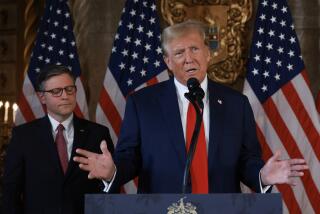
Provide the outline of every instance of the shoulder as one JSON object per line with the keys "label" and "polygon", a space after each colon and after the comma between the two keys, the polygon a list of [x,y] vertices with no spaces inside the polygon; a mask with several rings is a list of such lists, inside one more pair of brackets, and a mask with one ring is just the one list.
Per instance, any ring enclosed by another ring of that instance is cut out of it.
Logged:
{"label": "shoulder", "polygon": [[16,126],[13,129],[13,131],[17,132],[32,131],[35,129],[39,129],[39,127],[43,127],[43,125],[46,121],[46,117],[44,117],[42,118],[36,119],[32,121]]}
{"label": "shoulder", "polygon": [[88,120],[79,118],[75,116],[74,117],[74,129],[77,130],[81,130],[79,131],[83,133],[81,134],[85,134],[90,143],[94,148],[96,145],[97,151],[95,152],[100,152],[100,143],[102,140],[106,140],[108,145],[109,150],[112,154],[113,150],[113,145],[112,141],[108,127]]}
{"label": "shoulder", "polygon": [[149,86],[143,88],[135,92],[128,97],[135,99],[143,98],[143,99],[156,97],[164,92],[166,92],[174,87],[173,79],[168,79],[170,80],[163,81],[159,83]]}
{"label": "shoulder", "polygon": [[238,91],[230,87],[223,85],[219,83],[214,82],[210,80],[208,81],[209,93],[213,93],[223,97],[226,98],[240,100],[247,100],[247,98],[245,95]]}
{"label": "shoulder", "polygon": [[168,89],[173,82],[170,78],[169,80],[163,81],[159,83],[149,86],[143,88],[132,94],[134,96],[141,96],[150,95],[154,95],[155,92],[160,92],[164,90]]}
{"label": "shoulder", "polygon": [[[13,127],[10,140],[12,142],[16,141],[19,142],[32,142],[39,138],[39,136],[43,135],[43,133],[48,133],[47,130],[50,129],[51,124],[50,126],[47,116],[42,118],[36,119],[32,121]],[[21,145],[26,145],[25,143]]]}
{"label": "shoulder", "polygon": [[108,127],[105,126],[97,123],[95,122],[90,121],[86,119],[75,117],[74,118],[74,122],[79,124],[82,127],[84,127],[95,130],[108,130]]}

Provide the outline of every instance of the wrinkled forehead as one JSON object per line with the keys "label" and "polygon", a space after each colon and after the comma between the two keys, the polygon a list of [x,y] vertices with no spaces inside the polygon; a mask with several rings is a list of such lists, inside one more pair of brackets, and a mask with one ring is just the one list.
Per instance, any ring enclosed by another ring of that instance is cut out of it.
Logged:
{"label": "wrinkled forehead", "polygon": [[202,39],[204,44],[205,44],[205,33],[197,29],[191,28],[186,28],[188,29],[183,29],[179,31],[176,31],[168,33],[167,34],[164,39],[163,44],[164,53],[166,54],[168,50],[172,48],[171,45],[177,41],[181,40],[187,36],[190,35],[198,35],[201,41]]}
{"label": "wrinkled forehead", "polygon": [[74,85],[75,83],[75,82],[72,76],[71,76],[67,73],[61,73],[63,74],[54,75],[49,77],[49,78],[42,82],[42,83],[45,88],[49,86],[50,87],[54,86],[57,87],[61,87],[67,85]]}
{"label": "wrinkled forehead", "polygon": [[195,34],[197,34],[203,38],[205,38],[205,31],[201,28],[188,27],[184,28],[180,28],[174,29],[176,28],[170,29],[166,32],[165,31],[163,37],[164,41],[162,42],[169,42],[174,39],[179,38],[192,33]]}

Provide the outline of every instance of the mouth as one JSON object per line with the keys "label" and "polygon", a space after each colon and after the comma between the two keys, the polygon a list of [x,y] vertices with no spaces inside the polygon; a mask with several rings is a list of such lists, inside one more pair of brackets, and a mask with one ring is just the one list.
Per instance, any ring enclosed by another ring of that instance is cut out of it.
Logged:
{"label": "mouth", "polygon": [[71,104],[60,104],[59,107],[71,106]]}
{"label": "mouth", "polygon": [[197,71],[199,69],[193,68],[189,68],[191,69],[187,69],[186,72],[189,73],[193,73]]}

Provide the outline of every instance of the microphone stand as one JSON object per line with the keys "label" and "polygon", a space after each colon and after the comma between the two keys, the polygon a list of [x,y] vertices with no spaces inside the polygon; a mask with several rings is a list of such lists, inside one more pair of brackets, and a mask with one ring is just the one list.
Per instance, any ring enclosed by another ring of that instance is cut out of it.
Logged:
{"label": "microphone stand", "polygon": [[183,180],[182,193],[185,194],[189,192],[187,192],[188,188],[188,182],[190,179],[190,169],[193,158],[196,148],[200,131],[202,121],[203,117],[202,118],[203,112],[203,104],[201,99],[197,101],[196,100],[194,96],[193,97],[191,93],[186,93],[185,96],[190,102],[194,107],[196,111],[196,121],[195,126],[191,140],[190,147],[187,156],[186,164],[185,166]]}

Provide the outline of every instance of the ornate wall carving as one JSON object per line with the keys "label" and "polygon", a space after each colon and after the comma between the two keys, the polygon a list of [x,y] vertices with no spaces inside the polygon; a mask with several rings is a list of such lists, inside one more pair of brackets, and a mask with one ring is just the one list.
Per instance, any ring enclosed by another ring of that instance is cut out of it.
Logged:
{"label": "ornate wall carving", "polygon": [[[125,0],[114,1],[108,0],[87,0],[81,1],[69,0],[70,9],[73,16],[74,24],[74,33],[76,37],[81,67],[89,94],[88,98],[90,113],[90,118],[93,119],[100,91],[111,51],[114,36]],[[234,25],[232,34],[240,31],[244,40],[231,39],[226,41],[230,44],[236,44],[228,46],[233,50],[233,47],[241,47],[241,53],[234,51],[234,55],[227,62],[223,63],[223,59],[226,59],[224,49],[219,49],[219,55],[214,58],[217,71],[213,73],[213,79],[231,80],[235,81],[231,86],[241,91],[244,73],[239,74],[234,71],[228,74],[226,71],[233,69],[231,59],[242,58],[238,65],[245,67],[245,62],[251,42],[250,38],[255,18],[255,10],[258,0],[175,0],[162,0],[157,2],[158,9],[170,11],[162,19],[163,22],[172,23],[179,17],[184,17],[182,11],[189,7],[189,13],[193,14],[196,10],[191,6],[202,7],[206,5],[214,7],[220,7],[219,11],[225,6],[228,8],[227,12],[231,18],[226,18],[227,24],[235,20],[238,25]],[[5,41],[0,44],[0,69],[5,77],[0,78],[3,85],[8,85],[8,81],[18,79],[18,88],[15,87],[12,96],[6,95],[2,93],[13,88],[8,87],[0,89],[0,96],[5,97],[13,102],[20,91],[19,86],[22,86],[23,76],[23,64],[29,61],[24,55],[26,56],[30,54],[27,47],[27,43],[23,42],[18,43],[16,49],[16,61],[9,58],[10,48],[15,44],[11,42],[7,48],[7,41],[11,41],[12,36],[17,33],[18,39],[32,41],[32,35],[36,30],[32,14],[36,13],[37,19],[42,15],[43,7],[45,0],[32,0],[28,1],[6,0],[0,0],[0,35],[6,37]],[[314,96],[320,88],[320,72],[318,62],[320,38],[320,30],[319,17],[320,5],[319,1],[288,0],[295,24],[301,47],[302,53],[311,82],[311,86]],[[221,41],[218,45],[215,40],[215,35],[221,40],[222,35],[226,38],[226,34],[221,27],[218,33],[215,34],[217,28],[213,28],[213,45],[225,46]],[[27,25],[32,26],[33,30],[29,31],[32,34],[27,34]],[[218,12],[214,10],[212,16],[224,12],[224,11]],[[211,23],[211,25],[218,27],[217,22]],[[251,17],[250,21],[245,24],[242,24]],[[7,77],[8,74],[12,75],[12,70],[14,77]],[[234,66],[237,70],[241,66]],[[19,62],[17,66],[14,66],[16,62]],[[243,14],[248,14],[242,18]],[[210,13],[206,16],[210,17]],[[160,10],[158,11],[161,17]]]}
{"label": "ornate wall carving", "polygon": [[164,20],[170,25],[181,22],[188,19],[195,19],[203,22],[208,25],[208,38],[210,42],[212,57],[208,72],[210,78],[218,82],[230,84],[235,82],[240,74],[245,73],[246,56],[243,54],[246,53],[245,48],[248,48],[248,44],[244,44],[245,40],[244,38],[248,32],[245,32],[245,26],[252,14],[252,0],[234,0],[230,1],[222,0],[162,0],[161,5],[161,12]]}

